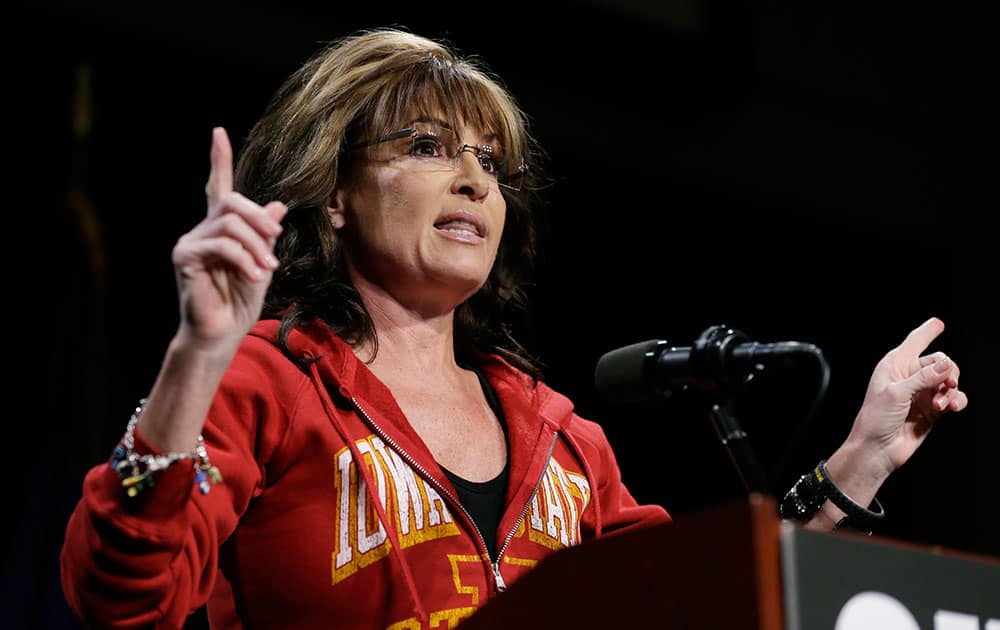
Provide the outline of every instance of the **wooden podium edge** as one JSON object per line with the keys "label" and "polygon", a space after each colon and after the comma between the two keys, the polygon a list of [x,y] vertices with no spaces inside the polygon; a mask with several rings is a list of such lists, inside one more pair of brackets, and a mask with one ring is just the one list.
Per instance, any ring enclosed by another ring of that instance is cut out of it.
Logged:
{"label": "wooden podium edge", "polygon": [[784,595],[780,555],[781,531],[781,520],[778,514],[776,500],[766,495],[753,494],[749,498],[748,503],[751,509],[751,515],[753,546],[756,551],[753,556],[757,566],[754,574],[757,578],[757,600],[761,605],[758,610],[758,626],[763,629],[784,630]]}

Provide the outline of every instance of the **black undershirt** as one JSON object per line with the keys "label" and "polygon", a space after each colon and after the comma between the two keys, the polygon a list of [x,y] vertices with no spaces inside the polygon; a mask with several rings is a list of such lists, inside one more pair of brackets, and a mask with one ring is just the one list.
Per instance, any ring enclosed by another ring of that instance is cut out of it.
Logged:
{"label": "black undershirt", "polygon": [[[504,507],[509,474],[509,464],[505,463],[503,470],[493,479],[482,482],[469,481],[456,475],[442,466],[442,469],[457,491],[459,500],[468,512],[482,535],[491,560],[496,560],[497,550],[497,531]],[[478,377],[488,403],[498,419],[506,437],[507,433],[506,421],[501,407],[495,393],[485,377],[479,370],[473,369]]]}

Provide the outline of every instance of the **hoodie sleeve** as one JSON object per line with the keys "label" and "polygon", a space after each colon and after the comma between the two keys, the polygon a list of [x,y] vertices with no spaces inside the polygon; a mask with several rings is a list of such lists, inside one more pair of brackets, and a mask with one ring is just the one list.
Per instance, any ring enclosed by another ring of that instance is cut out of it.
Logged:
{"label": "hoodie sleeve", "polygon": [[[203,433],[211,463],[220,469],[223,480],[203,496],[194,483],[195,470],[190,460],[183,460],[154,475],[154,485],[132,500],[126,497],[119,477],[106,462],[91,469],[83,481],[82,495],[69,519],[60,558],[62,585],[69,605],[88,627],[181,627],[188,615],[206,602],[214,586],[220,545],[233,532],[239,519],[265,483],[266,463],[291,424],[291,413],[296,393],[308,381],[271,346],[258,339],[248,338],[227,372],[214,399]],[[155,452],[136,431],[136,453]]]}
{"label": "hoodie sleeve", "polygon": [[585,539],[621,533],[668,522],[672,519],[666,509],[658,504],[641,504],[637,502],[622,480],[621,472],[614,452],[600,424],[576,417],[574,422],[576,446],[582,453],[591,483],[593,498],[590,509],[585,512],[581,524],[581,533]]}

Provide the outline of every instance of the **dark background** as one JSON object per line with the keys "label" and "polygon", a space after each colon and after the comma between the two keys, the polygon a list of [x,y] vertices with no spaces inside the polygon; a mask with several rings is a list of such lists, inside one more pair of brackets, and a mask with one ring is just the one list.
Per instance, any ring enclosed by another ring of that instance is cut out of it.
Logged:
{"label": "dark background", "polygon": [[880,534],[906,541],[999,556],[995,451],[1000,432],[988,362],[997,354],[997,258],[991,230],[998,204],[998,20],[993,3],[966,1],[932,4],[729,2],[711,1],[437,3],[72,3],[40,2],[11,16],[7,29],[21,42],[8,57],[7,119],[8,261],[12,386],[8,533],[5,537],[3,627],[74,628],[58,582],[58,551],[85,469],[106,459],[137,399],[146,394],[178,318],[169,250],[178,237],[201,219],[211,127],[226,126],[236,149],[280,82],[325,42],[359,28],[395,25],[450,42],[487,62],[519,99],[549,155],[546,223],[531,329],[523,338],[546,362],[549,382],[575,399],[579,413],[602,423],[618,454],[625,481],[641,501],[663,503],[676,517],[741,497],[743,489],[700,401],[683,396],[660,403],[615,406],[600,401],[593,387],[593,368],[604,351],[651,337],[689,346],[707,326],[727,323],[759,341],[804,340],[820,346],[831,368],[829,386],[811,424],[803,423],[817,382],[811,370],[770,374],[738,403],[738,416],[779,492],[845,438],[876,361],[929,315],[941,316],[948,328],[931,349],[944,349],[960,364],[971,407],[942,421],[917,454],[878,493],[889,514]]}

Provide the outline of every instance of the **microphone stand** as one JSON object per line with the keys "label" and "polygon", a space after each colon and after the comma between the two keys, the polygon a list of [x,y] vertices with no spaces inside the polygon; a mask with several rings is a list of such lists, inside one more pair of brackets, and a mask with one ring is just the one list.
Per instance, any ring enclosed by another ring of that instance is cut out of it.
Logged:
{"label": "microphone stand", "polygon": [[748,494],[760,493],[769,495],[769,490],[765,475],[749,442],[748,435],[742,428],[736,417],[731,413],[728,402],[721,404],[715,401],[710,408],[710,416],[717,435],[727,451],[739,477]]}
{"label": "microphone stand", "polygon": [[727,451],[747,494],[759,493],[770,494],[767,479],[750,444],[748,436],[732,412],[732,399],[741,387],[753,379],[757,366],[752,371],[733,379],[731,371],[726,368],[735,346],[750,340],[744,333],[724,325],[714,325],[705,330],[695,342],[690,357],[697,374],[715,376],[707,381],[715,385],[703,389],[716,395],[710,406],[710,416],[717,435]]}

